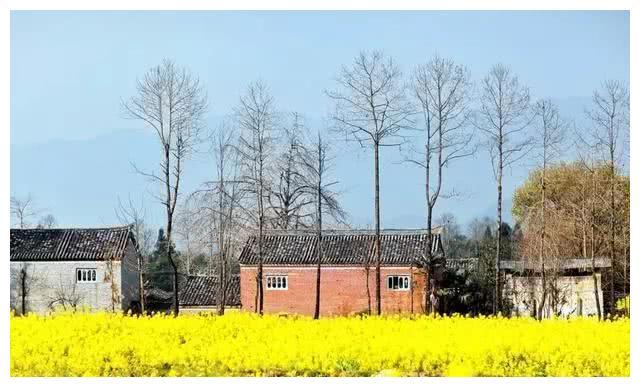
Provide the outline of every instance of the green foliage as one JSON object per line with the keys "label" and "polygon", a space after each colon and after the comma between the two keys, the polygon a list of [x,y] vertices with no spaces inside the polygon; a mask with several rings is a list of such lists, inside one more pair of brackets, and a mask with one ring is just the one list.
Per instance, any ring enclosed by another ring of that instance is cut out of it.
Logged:
{"label": "green foliage", "polygon": [[147,284],[146,288],[158,288],[163,290],[170,291],[173,289],[173,269],[168,259],[168,252],[170,247],[172,253],[173,260],[178,260],[180,256],[173,243],[169,247],[169,244],[163,229],[160,228],[154,250],[151,255],[149,261],[146,274]]}

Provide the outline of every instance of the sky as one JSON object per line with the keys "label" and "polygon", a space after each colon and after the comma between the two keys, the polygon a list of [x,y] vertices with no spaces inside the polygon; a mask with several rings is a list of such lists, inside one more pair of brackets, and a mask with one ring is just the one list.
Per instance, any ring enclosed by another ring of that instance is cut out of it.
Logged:
{"label": "sky", "polygon": [[[533,98],[552,98],[565,116],[579,127],[587,124],[583,112],[590,106],[592,93],[605,79],[629,80],[629,15],[628,11],[412,12],[184,12],[11,11],[10,170],[11,194],[21,198],[31,193],[42,212],[53,214],[61,227],[95,227],[118,224],[115,209],[120,198],[144,203],[150,223],[159,227],[163,222],[161,206],[151,196],[159,188],[133,171],[132,162],[146,170],[156,168],[160,159],[159,143],[148,128],[124,117],[120,103],[135,94],[136,79],[167,57],[197,75],[205,86],[209,101],[208,122],[212,130],[237,104],[248,83],[261,78],[270,88],[279,111],[302,113],[310,126],[320,126],[333,105],[323,91],[335,88],[335,78],[341,66],[350,63],[360,50],[379,49],[392,56],[405,74],[437,53],[467,66],[477,84],[495,62],[506,64],[529,87]],[[381,152],[381,214],[383,228],[420,228],[426,226],[423,172],[402,162],[404,150],[389,148]],[[495,217],[496,187],[487,150],[481,149],[475,157],[458,161],[446,169],[445,190],[460,192],[456,197],[439,202],[435,217],[449,211],[462,226],[476,217]],[[373,180],[372,153],[352,143],[338,143],[333,177],[340,182],[341,199],[353,226],[363,228],[373,225]],[[183,193],[191,192],[214,175],[213,159],[205,146],[186,165]],[[526,158],[505,175],[505,219],[510,222],[512,193],[526,178],[535,161]],[[569,148],[564,156],[569,159],[574,155]]]}

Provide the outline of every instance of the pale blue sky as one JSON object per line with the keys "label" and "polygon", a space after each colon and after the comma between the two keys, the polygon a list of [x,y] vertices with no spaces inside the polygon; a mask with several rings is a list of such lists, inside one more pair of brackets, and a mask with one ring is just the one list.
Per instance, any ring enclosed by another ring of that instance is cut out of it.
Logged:
{"label": "pale blue sky", "polygon": [[[231,111],[248,82],[260,78],[269,84],[280,110],[301,112],[316,124],[332,105],[322,91],[333,86],[333,78],[342,64],[348,64],[360,49],[381,49],[394,57],[405,73],[437,52],[468,66],[475,81],[480,80],[493,63],[504,62],[530,87],[534,97],[550,97],[556,100],[567,117],[581,124],[592,92],[605,79],[629,80],[629,12],[611,12],[200,12],[13,12],[11,18],[11,193],[22,197],[31,191],[39,205],[55,215],[61,226],[95,226],[117,223],[114,212],[118,196],[145,200],[153,223],[162,224],[161,209],[147,193],[155,188],[131,170],[130,161],[149,167],[157,166],[158,148],[152,135],[137,123],[122,118],[119,101],[134,93],[135,79],[166,56],[196,72],[206,87],[210,102],[210,124]],[[423,227],[425,223],[421,171],[397,163],[401,156],[396,150],[385,150],[382,160],[382,220],[384,228]],[[443,201],[440,210],[453,212],[462,224],[477,216],[494,215],[495,191],[491,168],[485,150],[474,159],[464,160],[450,168],[447,185],[465,194],[460,199]],[[356,226],[371,225],[373,210],[371,155],[365,151],[347,152],[343,145],[335,174],[342,184],[344,204]],[[200,154],[187,166],[184,193],[208,178],[213,162],[207,154]],[[526,176],[530,165],[521,165],[506,176],[507,210],[513,190]]]}

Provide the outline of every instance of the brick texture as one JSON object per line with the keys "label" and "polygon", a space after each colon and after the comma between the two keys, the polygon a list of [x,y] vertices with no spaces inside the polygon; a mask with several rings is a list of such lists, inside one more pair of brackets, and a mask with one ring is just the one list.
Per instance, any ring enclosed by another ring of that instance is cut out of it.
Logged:
{"label": "brick texture", "polygon": [[[323,266],[321,274],[321,297],[320,312],[322,316],[345,315],[367,311],[366,273],[362,267],[352,266]],[[313,315],[315,306],[316,266],[263,266],[263,275],[288,275],[288,290],[266,289],[266,284],[263,276],[264,298],[264,312],[294,314]],[[424,271],[409,267],[381,267],[381,302],[383,313],[421,313],[424,308],[424,292],[425,276]],[[256,280],[257,266],[241,266],[240,275],[242,309],[249,311],[255,311]],[[387,289],[387,278],[391,275],[411,275],[411,288],[407,290],[397,290]],[[369,275],[369,286],[372,312],[375,312],[375,268],[371,267]]]}

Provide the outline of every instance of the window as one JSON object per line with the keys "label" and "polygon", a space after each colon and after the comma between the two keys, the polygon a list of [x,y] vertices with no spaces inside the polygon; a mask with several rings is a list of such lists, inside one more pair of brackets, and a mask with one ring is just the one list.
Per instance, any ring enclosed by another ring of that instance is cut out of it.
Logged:
{"label": "window", "polygon": [[76,279],[78,283],[81,283],[96,282],[96,269],[88,269],[83,268],[79,269],[76,269]]}
{"label": "window", "polygon": [[399,276],[396,275],[392,276],[388,276],[387,279],[387,288],[391,290],[406,290],[410,289],[410,283],[409,276]]}
{"label": "window", "polygon": [[267,275],[266,278],[266,285],[267,289],[280,290],[286,290],[288,289],[288,285],[287,276],[285,275]]}

